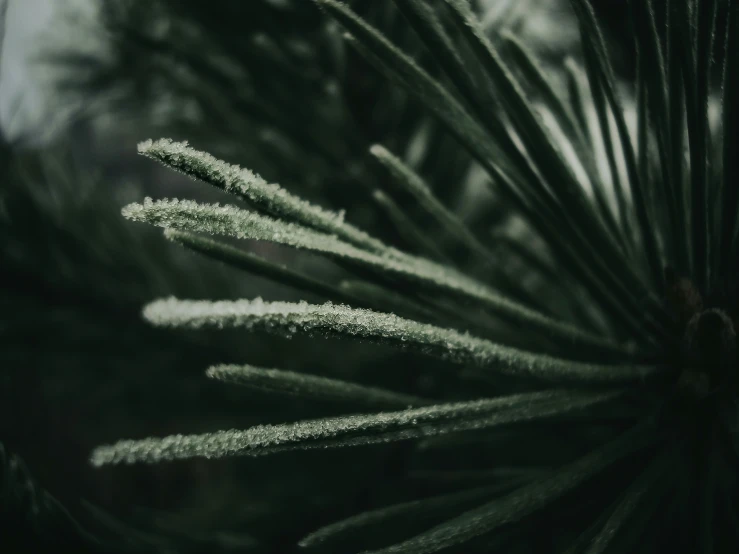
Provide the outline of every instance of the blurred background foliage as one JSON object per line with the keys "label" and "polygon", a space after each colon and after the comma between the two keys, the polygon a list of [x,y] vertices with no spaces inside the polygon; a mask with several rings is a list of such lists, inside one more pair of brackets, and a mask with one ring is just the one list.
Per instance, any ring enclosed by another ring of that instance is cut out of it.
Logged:
{"label": "blurred background foliage", "polygon": [[[25,128],[7,123],[15,101],[2,98],[6,117],[0,164],[0,541],[23,546],[67,543],[82,551],[124,550],[289,552],[298,538],[319,525],[357,511],[380,498],[399,498],[434,493],[429,480],[400,485],[393,476],[407,465],[403,445],[332,453],[328,464],[318,451],[264,459],[186,462],[110,470],[92,470],[86,461],[92,446],[120,438],[202,431],[332,414],[336,407],[298,399],[259,395],[208,381],[202,373],[209,364],[242,361],[355,379],[381,363],[387,370],[373,379],[398,379],[391,368],[403,366],[409,389],[430,392],[446,385],[434,362],[411,368],[405,355],[355,344],[332,348],[331,341],[285,340],[237,333],[170,332],[152,328],[140,319],[141,305],[155,297],[228,298],[261,296],[272,299],[298,299],[296,292],[249,275],[236,273],[186,253],[147,227],[124,222],[119,207],[145,195],[221,200],[220,196],[135,156],[135,143],[148,137],[180,138],[231,162],[239,163],[326,207],[346,209],[349,220],[399,244],[404,240],[372,195],[386,177],[368,155],[369,145],[379,142],[403,157],[425,177],[441,198],[484,232],[513,226],[504,207],[481,186],[481,173],[457,144],[412,100],[381,77],[344,44],[339,30],[305,0],[89,0],[54,11],[28,62],[43,93],[40,124]],[[516,33],[554,69],[574,52],[577,30],[565,1],[478,0],[478,8],[493,37],[503,29]],[[353,6],[423,64],[425,52],[390,1],[353,1]],[[270,259],[330,275],[335,269],[314,259],[256,245]],[[626,20],[621,1],[599,2],[614,38]],[[615,45],[624,51],[622,71],[629,72],[628,45]],[[483,468],[486,452],[466,464]],[[5,1],[3,14],[12,13],[12,0]]]}

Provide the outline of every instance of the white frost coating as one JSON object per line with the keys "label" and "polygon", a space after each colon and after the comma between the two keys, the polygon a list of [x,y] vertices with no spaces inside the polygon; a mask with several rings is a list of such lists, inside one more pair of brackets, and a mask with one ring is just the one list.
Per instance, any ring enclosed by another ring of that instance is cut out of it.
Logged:
{"label": "white frost coating", "polygon": [[151,303],[144,308],[144,317],[153,324],[160,326],[199,328],[203,327],[260,329],[285,334],[318,332],[323,334],[361,339],[398,346],[462,364],[467,364],[512,375],[533,377],[550,381],[566,381],[604,383],[618,383],[642,380],[655,371],[654,367],[644,366],[617,365],[610,366],[571,361],[528,352],[496,344],[488,340],[451,330],[402,318],[395,315],[328,303],[322,305],[282,302],[265,302],[261,299],[213,302],[180,300],[171,297]]}
{"label": "white frost coating", "polygon": [[214,185],[232,194],[242,197],[261,210],[266,211],[273,215],[295,221],[316,230],[335,235],[352,244],[376,253],[395,250],[344,221],[344,212],[334,212],[323,209],[293,195],[276,184],[269,183],[257,174],[251,171],[218,159],[208,153],[196,150],[188,146],[188,142],[176,142],[169,139],[161,139],[156,141],[148,140],[138,144],[138,153],[160,162],[166,166],[191,177]]}
{"label": "white frost coating", "polygon": [[145,222],[165,228],[222,235],[245,239],[263,240],[322,253],[335,258],[349,259],[372,269],[445,290],[449,293],[479,302],[499,315],[526,327],[529,332],[540,332],[548,336],[566,341],[573,346],[591,346],[607,352],[629,355],[629,351],[611,341],[593,335],[571,325],[559,322],[501,297],[489,288],[454,270],[425,259],[405,254],[401,257],[394,255],[378,255],[356,247],[333,236],[318,232],[294,223],[288,223],[231,206],[221,206],[217,204],[201,204],[188,200],[167,199],[155,201],[147,197],[142,204],[131,204],[123,208],[122,214],[131,220]]}
{"label": "white frost coating", "polygon": [[304,397],[321,398],[345,402],[357,406],[375,406],[396,408],[427,405],[429,401],[416,397],[374,387],[361,385],[330,378],[283,370],[257,367],[249,365],[216,365],[206,371],[207,376],[222,381],[285,394],[292,394]]}
{"label": "white frost coating", "polygon": [[174,435],[162,438],[149,438],[141,440],[124,440],[112,445],[100,446],[93,451],[91,462],[96,466],[109,464],[164,461],[196,457],[212,458],[239,455],[263,455],[282,451],[362,445],[409,439],[482,428],[519,421],[525,421],[579,409],[613,398],[621,393],[587,393],[569,390],[553,390],[465,402],[445,404],[393,412],[344,416],[276,425],[259,425],[246,430],[232,430],[194,435]]}

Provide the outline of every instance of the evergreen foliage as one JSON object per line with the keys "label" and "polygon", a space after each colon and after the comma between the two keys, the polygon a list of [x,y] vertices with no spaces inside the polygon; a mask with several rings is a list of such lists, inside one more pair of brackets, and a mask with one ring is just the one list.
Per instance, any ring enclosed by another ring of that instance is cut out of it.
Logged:
{"label": "evergreen foliage", "polygon": [[[317,552],[658,552],[662,551],[731,552],[737,549],[736,327],[739,314],[736,291],[739,230],[733,148],[737,127],[732,49],[739,8],[732,0],[631,1],[632,35],[638,55],[636,81],[628,92],[636,101],[636,125],[631,129],[606,42],[590,0],[571,0],[581,29],[583,65],[567,64],[568,95],[562,96],[515,37],[490,37],[467,0],[394,0],[407,25],[415,31],[429,58],[422,64],[372,22],[338,0],[316,0],[322,10],[346,31],[345,39],[391,81],[419,100],[487,173],[495,193],[522,218],[544,247],[528,253],[526,272],[541,274],[548,287],[534,291],[522,280],[505,279],[506,257],[490,259],[489,238],[476,234],[388,145],[371,148],[395,187],[381,197],[389,208],[395,191],[409,193],[422,210],[404,213],[403,226],[410,227],[421,213],[435,220],[441,238],[432,236],[442,260],[388,246],[346,221],[343,214],[312,205],[249,171],[169,140],[142,143],[139,152],[245,200],[249,209],[179,200],[146,201],[123,208],[126,217],[164,227],[170,238],[222,262],[276,278],[329,300],[358,305],[161,299],[145,307],[143,316],[157,326],[261,329],[286,335],[348,337],[409,350],[469,367],[468,373],[447,365],[458,388],[429,395],[400,386],[366,392],[368,399],[403,394],[423,397],[422,407],[357,413],[232,430],[123,441],[94,450],[94,465],[257,454],[410,440],[394,487],[401,490],[420,460],[443,472],[450,456],[464,469],[478,452],[488,449],[494,454],[480,459],[495,471],[510,462],[531,470],[521,480],[500,477],[427,498],[413,494],[315,530],[299,543]],[[262,263],[224,239],[202,238],[201,234],[269,242],[314,252],[332,259],[351,288]],[[318,392],[351,400],[362,384],[320,381],[274,369],[268,374],[226,366],[208,372],[248,383],[263,383],[311,398]],[[575,291],[572,311],[563,311],[544,294],[553,290]],[[707,105],[716,94],[723,94],[720,127],[712,130]],[[574,448],[552,448],[545,435],[572,436]],[[442,259],[457,248],[464,248],[473,264]],[[713,79],[715,59],[724,61],[723,84],[717,91]],[[724,34],[716,32],[718,12],[729,15]],[[598,121],[597,130],[588,117],[589,95]],[[387,526],[385,532],[367,536],[378,521]]]}
{"label": "evergreen foliage", "polygon": [[[11,449],[0,445],[0,541],[22,550],[67,547],[82,552],[314,552],[318,553],[547,552],[736,552],[739,542],[736,330],[739,323],[739,228],[735,149],[737,131],[736,0],[629,0],[625,51],[634,53],[633,71],[623,70],[594,0],[570,0],[581,34],[581,51],[561,63],[545,64],[514,31],[489,24],[516,1],[485,14],[480,1],[212,0],[130,0],[102,3],[101,14],[110,49],[65,59],[80,70],[67,84],[76,90],[105,90],[105,109],[135,101],[166,112],[163,121],[133,122],[178,138],[142,142],[138,153],[214,188],[229,203],[149,198],[123,207],[124,217],[163,228],[167,242],[118,217],[119,201],[68,163],[67,154],[25,159],[3,144],[0,213],[2,285],[0,329],[4,419],[11,421],[0,439],[13,449],[36,431],[28,401],[14,398],[19,380],[39,380],[46,400],[73,388],[91,451],[93,485],[78,494],[93,497],[109,478],[127,484],[149,473],[152,483],[199,490],[189,498],[201,517],[168,517],[150,508],[120,519],[88,505],[63,507],[38,485]],[[179,142],[185,136],[223,158],[248,163],[250,171]],[[196,475],[227,485],[211,497]],[[114,410],[136,412],[117,422]]]}

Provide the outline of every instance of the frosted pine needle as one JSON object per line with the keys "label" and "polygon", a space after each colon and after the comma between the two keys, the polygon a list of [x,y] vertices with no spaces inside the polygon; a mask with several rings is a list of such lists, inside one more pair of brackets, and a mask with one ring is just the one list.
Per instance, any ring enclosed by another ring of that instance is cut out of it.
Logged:
{"label": "frosted pine needle", "polygon": [[336,236],[354,245],[377,253],[381,253],[392,250],[381,242],[344,221],[344,214],[325,210],[293,195],[278,185],[269,183],[257,174],[249,170],[218,159],[208,153],[190,148],[187,142],[176,142],[169,139],[160,139],[156,141],[148,140],[137,145],[139,153],[193,178],[206,182],[244,199],[255,207],[276,217],[299,223],[312,229]]}
{"label": "frosted pine needle", "polygon": [[314,305],[306,303],[265,302],[261,299],[211,302],[207,301],[190,301],[171,298],[150,303],[144,310],[144,318],[159,326],[198,328],[209,327],[220,328],[237,327],[249,330],[261,329],[287,335],[318,332],[329,335],[367,340],[409,349],[461,364],[469,364],[482,368],[518,376],[529,376],[548,381],[573,381],[597,383],[617,383],[643,380],[656,371],[651,366],[635,366],[587,364],[535,354],[496,344],[490,341],[459,332],[409,320],[390,314],[332,304]]}
{"label": "frosted pine needle", "polygon": [[559,322],[499,295],[487,287],[455,270],[419,257],[403,254],[378,255],[358,248],[333,236],[320,233],[294,223],[288,223],[231,206],[209,205],[186,200],[153,200],[147,197],[143,204],[130,204],[122,210],[124,216],[134,221],[142,221],[169,229],[225,235],[243,239],[263,240],[322,253],[336,259],[350,262],[374,271],[403,278],[431,289],[436,288],[456,296],[478,301],[491,310],[521,325],[527,325],[532,330],[563,339],[574,345],[588,346],[624,356],[630,355],[630,348],[616,344],[609,340],[600,338],[566,323]]}
{"label": "frosted pine needle", "polygon": [[364,445],[416,438],[483,428],[519,421],[526,421],[580,409],[614,398],[618,393],[588,393],[555,390],[538,393],[530,393],[499,398],[426,407],[394,412],[347,416],[286,424],[257,426],[245,431],[232,430],[198,435],[174,435],[165,438],[121,441],[111,446],[101,446],[94,451],[91,462],[95,465],[173,460],[194,457],[219,457],[239,455],[259,455],[291,450]]}

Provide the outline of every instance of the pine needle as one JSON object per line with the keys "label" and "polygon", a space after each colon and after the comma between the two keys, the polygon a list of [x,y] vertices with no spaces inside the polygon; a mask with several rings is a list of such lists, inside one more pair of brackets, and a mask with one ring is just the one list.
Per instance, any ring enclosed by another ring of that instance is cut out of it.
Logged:
{"label": "pine needle", "polygon": [[[362,537],[372,533],[381,533],[387,524],[393,524],[401,520],[406,528],[410,526],[417,527],[424,524],[431,525],[438,519],[447,517],[473,507],[493,495],[500,492],[500,486],[490,486],[422,499],[400,503],[361,513],[318,529],[299,541],[299,546],[306,548],[325,547],[340,544],[344,541],[352,540],[356,542],[358,536]],[[411,531],[405,531],[407,536]]]}
{"label": "pine needle", "polygon": [[197,457],[215,458],[239,455],[255,456],[295,450],[366,445],[418,438],[489,427],[523,421],[529,421],[579,409],[615,398],[619,393],[588,394],[569,390],[556,390],[412,409],[396,412],[344,416],[276,425],[259,425],[244,431],[233,430],[195,435],[173,435],[168,437],[118,441],[115,445],[97,447],[93,452],[91,462],[96,466],[111,464],[146,462],[151,463]]}
{"label": "pine needle", "polygon": [[545,75],[543,70],[537,62],[534,56],[518,37],[508,31],[504,31],[501,35],[506,52],[515,68],[520,71],[533,90],[540,94],[544,103],[555,115],[557,121],[567,135],[582,145],[587,142],[569,107],[565,104]]}
{"label": "pine needle", "polygon": [[329,378],[284,370],[264,368],[247,365],[230,365],[213,366],[207,370],[206,375],[211,378],[269,392],[344,403],[357,407],[361,406],[395,408],[427,405],[430,401],[414,396]]}
{"label": "pine needle", "polygon": [[663,455],[656,458],[629,486],[623,495],[616,504],[606,522],[591,542],[586,554],[601,554],[607,551],[618,536],[637,514],[642,515],[638,511],[646,495],[656,488],[656,484],[669,468],[670,460]]}
{"label": "pine needle", "polygon": [[510,197],[522,211],[526,212],[528,205],[524,198],[524,191],[506,185],[511,182],[521,182],[517,178],[519,171],[510,164],[510,158],[497,142],[493,140],[462,103],[440,83],[425,71],[411,58],[375,29],[360,18],[343,3],[332,0],[316,0],[320,5],[351,34],[346,38],[371,62],[375,65],[392,80],[397,82],[422,101],[446,127],[493,176],[506,175],[501,181],[503,185],[503,193]]}
{"label": "pine needle", "polygon": [[[567,207],[571,219],[575,221],[579,231],[590,233],[590,241],[596,241],[607,247],[606,251],[609,255],[618,251],[610,241],[610,235],[594,217],[583,191],[572,170],[556,146],[556,142],[541,122],[531,101],[524,92],[522,86],[513,75],[481,28],[480,23],[467,2],[459,0],[445,0],[458,26],[483,67],[487,72],[504,102],[508,115],[516,124],[516,128],[525,144],[527,151],[536,157],[536,163],[553,177],[546,179],[559,204]],[[596,253],[599,257],[603,253]]]}
{"label": "pine needle", "polygon": [[644,431],[644,426],[637,426],[615,440],[557,471],[552,476],[522,487],[507,495],[464,513],[453,519],[413,538],[386,548],[374,551],[370,554],[428,554],[453,547],[458,551],[472,539],[492,532],[507,524],[516,522],[548,505],[566,493],[582,485],[589,479],[613,464],[652,444],[652,436]]}
{"label": "pine needle", "polygon": [[382,256],[360,249],[333,236],[320,233],[294,223],[287,223],[231,206],[208,205],[186,200],[161,200],[156,202],[147,197],[143,204],[131,204],[123,208],[122,214],[130,219],[177,230],[224,235],[242,239],[264,240],[322,253],[340,261],[348,262],[382,275],[390,276],[445,292],[456,297],[479,302],[494,313],[519,324],[528,326],[529,330],[565,340],[572,345],[576,344],[623,356],[629,354],[628,350],[607,339],[601,339],[568,324],[556,321],[498,295],[487,287],[443,265],[390,249]]}
{"label": "pine needle", "polygon": [[665,227],[662,238],[669,246],[673,264],[682,272],[688,271],[684,263],[682,247],[678,227],[679,216],[674,183],[671,183],[673,168],[670,163],[669,102],[666,59],[658,28],[653,0],[631,0],[630,5],[632,12],[637,48],[644,67],[644,85],[648,93],[648,113],[655,121],[654,131],[661,170],[659,190],[655,190],[655,195],[663,205],[667,216],[664,221]]}
{"label": "pine needle", "polygon": [[138,144],[138,150],[140,154],[160,162],[166,166],[196,179],[203,181],[244,199],[259,210],[280,218],[297,222],[309,228],[339,237],[349,243],[372,252],[381,253],[389,249],[383,243],[345,222],[343,213],[327,211],[291,194],[276,184],[268,183],[258,175],[249,170],[222,161],[205,152],[190,148],[187,142],[175,142],[169,139],[161,139],[156,141],[148,140]]}
{"label": "pine needle", "polygon": [[549,381],[577,382],[594,384],[639,382],[656,373],[657,368],[647,366],[590,364],[555,358],[499,345],[490,341],[451,330],[398,317],[394,315],[327,303],[322,305],[312,305],[307,303],[265,302],[260,299],[216,302],[180,300],[170,298],[152,302],[144,309],[144,317],[156,326],[196,328],[205,327],[259,329],[285,334],[321,332],[327,335],[360,339],[413,350],[461,364],[467,364],[515,376],[532,377]]}
{"label": "pine needle", "polygon": [[423,179],[408,166],[381,145],[373,145],[370,150],[373,156],[389,171],[395,184],[412,195],[423,209],[438,222],[441,228],[476,254],[485,262],[492,263],[496,256],[476,238],[465,224],[453,213],[446,208],[434,195]]}
{"label": "pine needle", "polygon": [[723,131],[723,160],[721,189],[722,199],[721,228],[721,262],[722,274],[727,275],[731,269],[736,271],[736,261],[739,250],[739,186],[739,158],[736,154],[736,146],[739,142],[739,58],[736,54],[739,49],[739,3],[735,1],[730,3],[728,8],[726,45],[724,50],[723,89],[722,105],[723,115],[722,127]]}
{"label": "pine needle", "polygon": [[[444,124],[494,178],[501,192],[540,233],[565,263],[570,264],[590,290],[600,295],[607,291],[605,300],[632,331],[640,337],[646,334],[643,326],[632,317],[634,313],[649,317],[635,292],[646,289],[630,264],[606,263],[608,259],[622,260],[616,244],[600,231],[579,184],[535,116],[529,102],[521,96],[520,88],[513,85],[513,96],[537,138],[538,144],[531,148],[532,152],[549,152],[565,175],[556,178],[559,187],[564,186],[575,202],[567,217],[563,217],[564,207],[552,195],[550,188],[542,182],[526,157],[522,156],[517,162],[510,157],[511,152],[502,147],[445,88],[375,29],[360,18],[344,4],[331,0],[317,0],[320,5],[352,34],[348,38],[359,52],[391,79],[419,98]],[[460,26],[463,32],[468,32],[467,25],[476,25],[465,4],[447,1],[463,13]],[[472,45],[482,49],[483,60],[489,53],[489,42],[476,27]],[[572,222],[583,218],[587,220],[577,226]],[[509,82],[510,74],[506,70],[503,81]],[[631,314],[621,315],[624,310],[632,310]]]}
{"label": "pine needle", "polygon": [[271,262],[252,253],[244,251],[233,246],[209,239],[189,232],[170,229],[165,229],[164,233],[165,237],[193,251],[236,268],[310,294],[316,294],[330,300],[361,305],[370,306],[362,298],[351,294],[341,288],[313,278],[290,268]]}
{"label": "pine needle", "polygon": [[660,288],[662,283],[664,263],[661,259],[655,234],[655,227],[650,220],[644,195],[643,184],[640,180],[635,154],[628,129],[625,122],[623,108],[615,87],[615,79],[601,31],[589,0],[571,0],[580,21],[584,47],[592,44],[591,54],[598,72],[594,79],[599,77],[603,90],[612,110],[627,171],[630,194],[636,216],[641,244],[644,250],[652,281]]}
{"label": "pine needle", "polygon": [[428,233],[423,231],[396,202],[381,190],[374,190],[372,196],[373,198],[391,221],[401,237],[411,248],[431,259],[443,262],[448,261],[447,257],[437,244],[437,241],[431,238]]}
{"label": "pine needle", "polygon": [[[497,87],[508,106],[509,115],[517,124],[517,128],[529,151],[535,154],[538,163],[552,177],[547,181],[556,197],[548,199],[547,206],[567,206],[568,217],[561,222],[557,233],[562,234],[564,228],[570,229],[571,246],[577,246],[581,260],[587,258],[591,268],[597,269],[599,277],[603,279],[612,291],[620,291],[628,301],[633,301],[634,291],[644,291],[649,295],[649,288],[635,269],[634,264],[621,264],[615,261],[624,259],[616,238],[609,234],[604,222],[598,218],[572,170],[556,146],[556,142],[540,121],[532,104],[483,31],[469,4],[463,0],[444,0],[469,44]],[[612,106],[631,183],[639,177],[632,170],[633,152],[620,105],[611,85],[605,89]],[[632,196],[643,232],[647,258],[651,268],[656,272],[659,264],[655,241],[638,198],[642,191],[633,185]],[[661,280],[661,266],[654,277]],[[614,279],[616,266],[620,269],[618,278]],[[645,313],[642,306],[640,313]]]}

